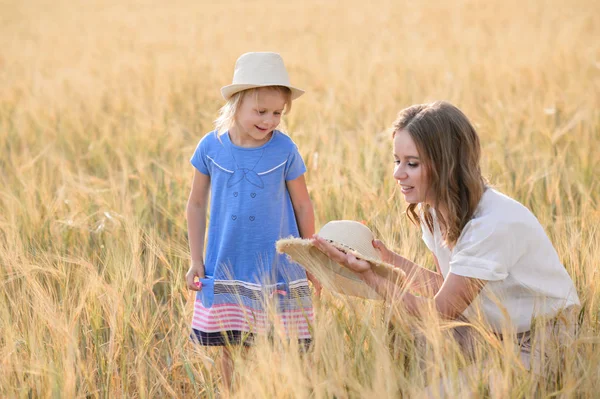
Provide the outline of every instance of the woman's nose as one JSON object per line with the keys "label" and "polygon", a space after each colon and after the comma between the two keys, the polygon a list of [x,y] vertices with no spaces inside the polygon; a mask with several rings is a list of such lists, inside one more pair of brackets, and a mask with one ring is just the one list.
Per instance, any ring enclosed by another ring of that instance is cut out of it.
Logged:
{"label": "woman's nose", "polygon": [[396,180],[401,180],[406,179],[407,175],[403,168],[401,166],[397,166],[394,170],[394,171],[393,175]]}

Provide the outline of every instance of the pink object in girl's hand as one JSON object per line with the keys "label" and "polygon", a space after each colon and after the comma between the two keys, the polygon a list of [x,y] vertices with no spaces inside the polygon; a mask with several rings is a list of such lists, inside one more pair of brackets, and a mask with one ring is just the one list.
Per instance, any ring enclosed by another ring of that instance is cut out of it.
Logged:
{"label": "pink object in girl's hand", "polygon": [[198,282],[195,282],[195,285],[199,288],[203,287],[202,286],[202,284],[199,280]]}

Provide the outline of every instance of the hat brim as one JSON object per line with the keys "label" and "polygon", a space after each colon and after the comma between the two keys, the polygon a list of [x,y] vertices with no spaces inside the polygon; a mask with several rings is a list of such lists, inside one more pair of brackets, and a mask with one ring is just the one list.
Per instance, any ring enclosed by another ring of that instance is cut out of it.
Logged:
{"label": "hat brim", "polygon": [[[311,240],[295,238],[279,239],[276,244],[277,252],[287,254],[293,261],[299,264],[307,271],[314,275],[321,284],[329,290],[351,296],[370,299],[383,299],[376,291],[365,283],[355,272],[332,260],[320,250],[313,245]],[[403,271],[391,265],[376,259],[371,259],[354,251],[332,242],[333,246],[346,253],[351,253],[356,257],[368,261],[372,266],[374,272],[397,285],[402,286],[406,279]]]}
{"label": "hat brim", "polygon": [[254,88],[264,87],[271,86],[279,86],[288,87],[291,91],[291,99],[294,100],[301,96],[305,91],[295,87],[287,85],[275,84],[266,84],[233,84],[225,86],[221,88],[221,93],[224,99],[227,100],[236,93],[246,90]]}

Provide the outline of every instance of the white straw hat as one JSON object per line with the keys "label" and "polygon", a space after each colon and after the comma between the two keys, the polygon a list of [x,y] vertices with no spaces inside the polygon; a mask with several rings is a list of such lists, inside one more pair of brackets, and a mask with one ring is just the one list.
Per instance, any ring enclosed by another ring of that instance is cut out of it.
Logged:
{"label": "white straw hat", "polygon": [[232,84],[222,87],[221,92],[223,98],[227,100],[234,94],[241,91],[253,88],[269,86],[283,86],[287,87],[292,91],[291,96],[293,100],[304,94],[304,91],[295,87],[290,85],[289,77],[283,62],[282,58],[278,53],[270,52],[249,52],[240,56],[236,62],[235,67]]}
{"label": "white straw hat", "polygon": [[[311,240],[296,238],[279,239],[276,243],[277,252],[286,254],[312,274],[327,288],[333,291],[348,295],[372,299],[383,299],[380,295],[363,281],[355,272],[332,260],[312,244]],[[330,221],[324,225],[318,233],[318,235],[330,242],[335,247],[358,258],[365,260],[371,263],[373,271],[400,286],[405,282],[405,275],[402,270],[382,261],[378,251],[371,245],[374,237],[370,229],[359,222],[347,220]]]}

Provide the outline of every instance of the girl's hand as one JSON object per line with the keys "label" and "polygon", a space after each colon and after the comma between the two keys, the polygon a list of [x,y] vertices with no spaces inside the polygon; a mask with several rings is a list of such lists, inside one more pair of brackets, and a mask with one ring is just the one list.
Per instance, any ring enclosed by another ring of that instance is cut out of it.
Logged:
{"label": "girl's hand", "polygon": [[195,281],[195,277],[196,278],[200,279],[205,277],[205,269],[204,265],[202,261],[192,261],[191,265],[187,272],[185,277],[186,281],[186,285],[189,290],[196,291],[200,291],[202,287],[201,281]]}
{"label": "girl's hand", "polygon": [[382,261],[393,265],[393,261],[394,253],[388,249],[382,241],[378,240],[373,240],[372,244],[374,248],[378,250],[380,254]]}
{"label": "girl's hand", "polygon": [[371,264],[364,260],[358,259],[351,254],[345,253],[339,250],[327,241],[317,235],[313,235],[313,244],[332,260],[339,263],[360,274],[367,272],[371,270]]}
{"label": "girl's hand", "polygon": [[319,297],[321,293],[322,287],[321,283],[315,278],[315,276],[308,272],[307,273],[307,277],[313,286],[315,290],[316,296]]}

